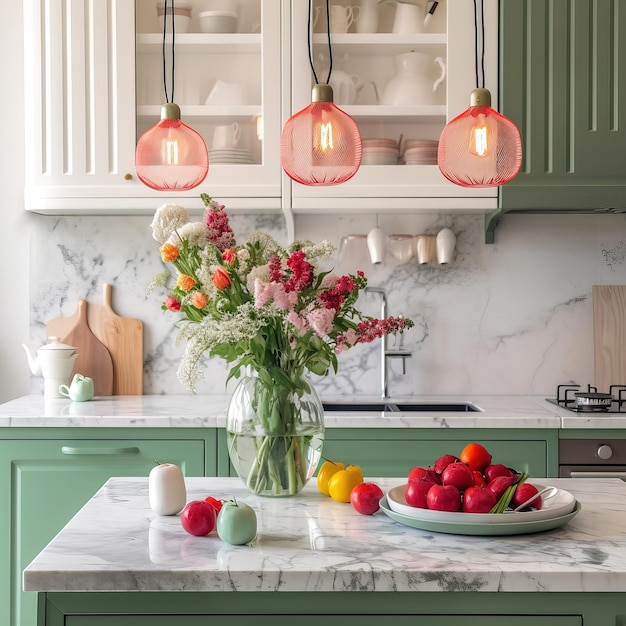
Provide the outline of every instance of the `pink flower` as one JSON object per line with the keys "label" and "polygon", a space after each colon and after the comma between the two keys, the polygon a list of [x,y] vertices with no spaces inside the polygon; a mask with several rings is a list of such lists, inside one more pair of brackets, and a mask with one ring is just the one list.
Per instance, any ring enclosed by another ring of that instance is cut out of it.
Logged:
{"label": "pink flower", "polygon": [[319,337],[324,338],[332,331],[335,314],[335,310],[331,309],[315,309],[307,315],[307,320],[313,330]]}
{"label": "pink flower", "polygon": [[175,298],[172,296],[167,296],[165,299],[165,306],[168,310],[173,311],[175,312],[180,311],[181,305],[179,301]]}
{"label": "pink flower", "polygon": [[207,238],[212,243],[222,252],[236,245],[234,234],[229,222],[228,216],[224,210],[224,205],[220,205],[214,201],[210,201],[205,212],[205,221],[208,229]]}
{"label": "pink flower", "polygon": [[230,264],[234,262],[236,260],[237,256],[235,252],[231,249],[225,249],[222,254],[222,258],[226,263]]}
{"label": "pink flower", "polygon": [[304,335],[308,330],[308,326],[306,320],[304,319],[293,310],[288,313],[288,314],[286,319],[297,329],[300,335]]}

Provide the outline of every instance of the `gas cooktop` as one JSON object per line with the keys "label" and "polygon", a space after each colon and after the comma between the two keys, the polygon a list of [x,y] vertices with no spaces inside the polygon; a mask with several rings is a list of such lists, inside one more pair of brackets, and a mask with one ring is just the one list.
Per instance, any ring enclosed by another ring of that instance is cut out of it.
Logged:
{"label": "gas cooktop", "polygon": [[547,401],[577,413],[607,413],[626,414],[626,385],[611,385],[608,393],[598,392],[597,388],[587,384],[587,391],[579,391],[581,385],[575,384],[557,385],[557,391],[556,398],[546,398]]}

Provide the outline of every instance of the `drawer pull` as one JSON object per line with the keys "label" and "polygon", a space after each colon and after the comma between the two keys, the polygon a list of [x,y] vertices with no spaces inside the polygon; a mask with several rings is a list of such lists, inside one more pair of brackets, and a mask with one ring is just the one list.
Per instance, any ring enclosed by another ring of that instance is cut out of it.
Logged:
{"label": "drawer pull", "polygon": [[626,472],[614,471],[581,471],[573,470],[569,473],[571,478],[619,478],[626,481]]}
{"label": "drawer pull", "polygon": [[120,455],[139,454],[139,448],[135,446],[129,447],[86,447],[62,446],[61,452],[66,455],[88,455],[92,456],[111,455]]}

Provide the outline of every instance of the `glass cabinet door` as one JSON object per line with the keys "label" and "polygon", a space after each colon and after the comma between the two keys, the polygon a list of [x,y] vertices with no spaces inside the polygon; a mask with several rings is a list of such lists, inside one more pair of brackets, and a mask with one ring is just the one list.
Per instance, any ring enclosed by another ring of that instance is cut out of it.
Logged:
{"label": "glass cabinet door", "polygon": [[[418,208],[451,209],[493,209],[496,205],[496,191],[492,189],[465,189],[447,181],[437,167],[437,140],[445,124],[468,107],[470,90],[475,87],[474,56],[474,19],[472,2],[439,2],[431,18],[425,22],[426,13],[433,3],[424,1],[409,3],[395,1],[343,0],[331,6],[332,71],[330,80],[336,104],[356,120],[363,139],[363,162],[357,174],[346,183],[332,187],[307,187],[292,182],[292,204],[295,212],[314,209],[322,198],[332,201],[333,208],[345,208],[351,198],[359,198],[359,210],[376,210],[384,197],[386,209],[409,210]],[[293,1],[292,6],[293,110],[297,111],[309,105],[313,78],[308,59],[307,36],[307,2]],[[313,19],[313,58],[319,82],[327,82],[329,62],[325,0],[314,0]],[[486,0],[487,51],[488,87],[492,88],[492,97],[497,103],[497,5]]]}
{"label": "glass cabinet door", "polygon": [[[174,101],[181,107],[181,120],[202,134],[209,152],[209,172],[204,182],[194,190],[176,194],[177,198],[188,197],[184,205],[193,207],[201,192],[205,192],[234,208],[281,209],[281,173],[279,152],[281,89],[281,23],[280,0],[176,0],[174,10],[175,52]],[[161,106],[165,101],[164,77],[170,102],[172,98],[171,61],[171,16],[167,21],[165,56],[165,78],[163,66],[163,2],[137,1],[136,37],[137,55],[136,63],[137,137],[159,121]],[[160,199],[169,194],[154,192]]]}

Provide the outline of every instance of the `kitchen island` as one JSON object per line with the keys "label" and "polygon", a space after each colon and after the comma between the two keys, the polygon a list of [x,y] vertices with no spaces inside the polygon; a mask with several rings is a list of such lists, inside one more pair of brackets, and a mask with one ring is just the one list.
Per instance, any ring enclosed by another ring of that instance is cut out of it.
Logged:
{"label": "kitchen island", "polygon": [[[259,498],[248,492],[238,478],[187,478],[188,500],[207,497],[236,498],[251,505],[257,512],[260,532],[249,546],[229,546],[214,533],[206,537],[192,537],[181,528],[179,516],[159,517],[149,509],[146,478],[111,478],[24,571],[24,591],[40,592],[39,625],[56,626],[71,614],[74,626],[159,624],[202,625],[210,615],[220,624],[314,624],[375,624],[383,619],[393,624],[441,625],[457,623],[489,625],[506,624],[613,626],[626,623],[626,483],[615,479],[550,479],[550,483],[571,492],[583,507],[576,517],[561,527],[538,534],[502,536],[454,535],[414,529],[394,521],[381,511],[371,517],[358,514],[349,504],[338,503],[320,494],[313,480],[298,497],[274,499]],[[405,482],[402,478],[373,479],[385,490]]]}

